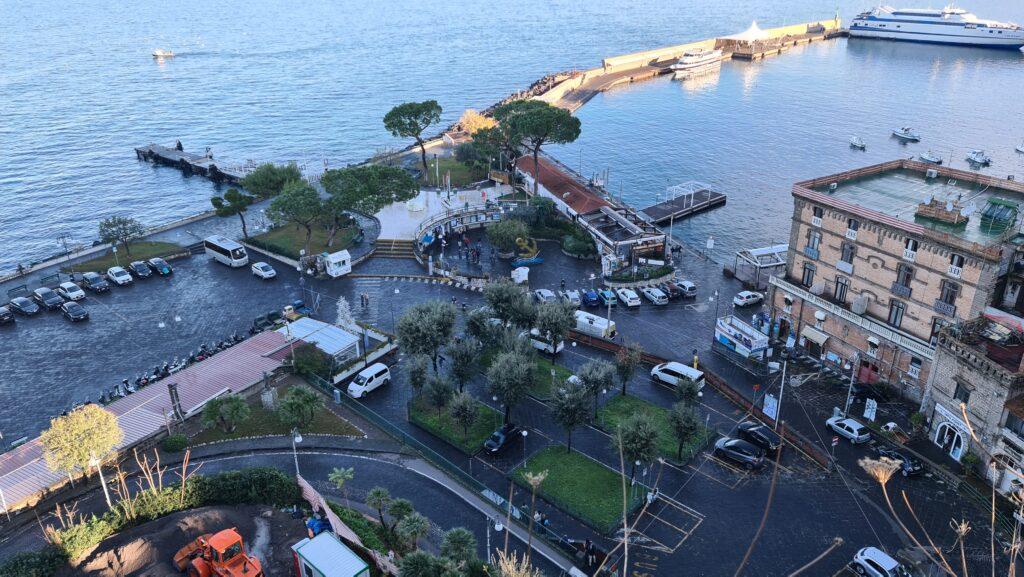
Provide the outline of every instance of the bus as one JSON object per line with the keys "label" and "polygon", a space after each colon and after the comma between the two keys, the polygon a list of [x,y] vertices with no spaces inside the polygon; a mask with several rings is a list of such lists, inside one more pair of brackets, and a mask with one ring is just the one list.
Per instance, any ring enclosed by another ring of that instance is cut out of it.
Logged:
{"label": "bus", "polygon": [[247,253],[244,247],[239,243],[224,237],[215,235],[205,238],[203,242],[206,255],[222,263],[231,267],[241,267],[247,265],[249,261]]}

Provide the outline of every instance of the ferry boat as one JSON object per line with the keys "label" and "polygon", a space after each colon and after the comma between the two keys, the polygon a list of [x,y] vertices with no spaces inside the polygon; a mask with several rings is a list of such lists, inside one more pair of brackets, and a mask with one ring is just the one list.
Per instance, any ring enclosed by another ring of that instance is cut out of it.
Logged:
{"label": "ferry boat", "polygon": [[685,52],[669,69],[676,72],[691,70],[711,65],[720,61],[722,56],[722,51],[717,49],[700,49],[698,50]]}
{"label": "ferry boat", "polygon": [[981,19],[966,10],[949,6],[942,9],[898,9],[888,6],[880,6],[870,11],[862,13],[853,19],[850,26],[850,36],[922,42],[1024,50],[1024,28],[1013,23]]}

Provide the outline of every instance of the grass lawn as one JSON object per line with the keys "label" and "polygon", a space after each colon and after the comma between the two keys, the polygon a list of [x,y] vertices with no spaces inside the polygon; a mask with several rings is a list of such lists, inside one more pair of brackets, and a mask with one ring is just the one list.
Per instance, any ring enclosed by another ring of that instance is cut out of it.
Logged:
{"label": "grass lawn", "polygon": [[[614,430],[617,425],[628,416],[639,413],[646,413],[652,418],[659,433],[657,445],[660,454],[667,459],[675,461],[677,457],[678,442],[673,434],[668,417],[669,411],[659,406],[634,396],[616,395],[601,407],[598,414],[598,422],[608,431]],[[697,433],[683,446],[682,457],[684,462],[706,445],[709,433],[700,427]]]}
{"label": "grass lawn", "polygon": [[456,187],[463,186],[486,179],[488,174],[485,169],[477,167],[470,167],[458,161],[453,157],[439,157],[435,159],[428,157],[428,162],[429,170],[426,176],[429,183],[436,185],[435,180],[435,176],[439,170],[441,179],[445,179],[445,174],[450,171],[451,177],[451,186]]}
{"label": "grass lawn", "polygon": [[567,453],[564,445],[553,445],[532,456],[523,467],[513,472],[516,483],[526,486],[522,476],[523,471],[538,472],[548,470],[548,476],[539,489],[539,494],[549,501],[573,516],[605,533],[621,523],[622,507],[622,481],[618,473],[575,451]]}
{"label": "grass lawn", "polygon": [[[158,256],[162,257],[172,254],[185,252],[184,248],[174,243],[151,241],[137,241],[130,244],[131,254],[126,253],[122,245],[118,245],[117,259],[113,253],[109,250],[100,256],[84,262],[74,264],[73,268],[77,271],[88,271],[105,272],[108,268],[119,265],[126,266],[132,261],[145,260]],[[62,270],[67,271],[70,267],[63,267]]]}
{"label": "grass lawn", "polygon": [[[292,428],[279,420],[276,412],[265,409],[261,403],[250,404],[252,412],[249,419],[238,425],[233,432],[227,433],[216,427],[204,430],[190,440],[190,444],[194,445],[251,436],[284,435],[288,434]],[[326,408],[320,408],[309,427],[301,432],[312,434],[325,434],[345,436],[358,436],[362,434],[358,429]]]}
{"label": "grass lawn", "polygon": [[[275,228],[265,233],[250,237],[249,242],[256,246],[287,257],[297,260],[299,259],[299,251],[304,248],[306,229],[289,224]],[[341,229],[337,232],[332,247],[327,247],[328,231],[321,227],[314,227],[310,242],[309,254],[332,253],[348,248],[359,231],[358,226],[354,225]]]}
{"label": "grass lawn", "polygon": [[501,422],[502,416],[498,411],[478,402],[479,410],[477,418],[473,425],[469,427],[468,433],[464,433],[463,429],[452,420],[446,408],[442,409],[439,414],[438,410],[423,399],[417,397],[410,406],[409,418],[411,422],[452,445],[464,453],[471,455],[477,452],[485,441]]}
{"label": "grass lawn", "polygon": [[[542,354],[534,350],[534,386],[530,389],[530,393],[540,399],[550,399],[553,393],[551,371],[552,367],[556,371],[555,383],[562,383],[573,374],[571,370],[559,364],[552,361],[549,355]],[[486,374],[487,369],[500,351],[492,348],[483,352],[480,358],[480,364],[483,368],[482,373]]]}

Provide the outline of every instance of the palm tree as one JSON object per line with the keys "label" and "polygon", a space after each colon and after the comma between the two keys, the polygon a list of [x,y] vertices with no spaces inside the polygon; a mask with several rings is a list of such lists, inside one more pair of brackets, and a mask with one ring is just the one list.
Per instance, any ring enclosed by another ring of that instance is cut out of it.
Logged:
{"label": "palm tree", "polygon": [[278,411],[282,420],[289,425],[300,430],[306,429],[318,412],[324,405],[322,397],[317,393],[305,387],[293,386],[285,396],[280,405]]}
{"label": "palm tree", "polygon": [[349,506],[348,494],[347,493],[346,482],[352,480],[354,477],[354,468],[348,467],[350,468],[333,468],[328,477],[329,481],[335,485],[344,495],[346,502],[346,506]]}
{"label": "palm tree", "polygon": [[397,532],[407,543],[411,543],[413,549],[418,549],[418,541],[428,533],[430,526],[429,521],[421,514],[417,512],[413,512],[405,517],[397,524]]}
{"label": "palm tree", "polygon": [[366,498],[366,504],[371,507],[377,510],[379,521],[382,527],[386,528],[387,526],[384,520],[384,513],[389,507],[392,501],[390,494],[385,487],[375,486],[369,491]]}
{"label": "palm tree", "polygon": [[524,562],[529,563],[532,546],[532,538],[534,522],[533,520],[536,513],[536,494],[538,489],[548,475],[548,469],[538,473],[524,472],[524,478],[531,487],[531,507],[530,520],[528,524],[528,545]]}

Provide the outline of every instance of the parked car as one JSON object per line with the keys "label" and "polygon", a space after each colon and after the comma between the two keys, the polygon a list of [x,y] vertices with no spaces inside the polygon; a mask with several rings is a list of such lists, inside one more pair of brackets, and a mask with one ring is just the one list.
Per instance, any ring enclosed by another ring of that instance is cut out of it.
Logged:
{"label": "parked car", "polygon": [[354,398],[361,398],[368,393],[382,386],[387,385],[390,381],[391,375],[388,367],[382,363],[375,363],[360,371],[347,387],[347,391],[350,396]]}
{"label": "parked car", "polygon": [[271,265],[263,261],[254,263],[251,267],[251,270],[253,275],[264,280],[268,280],[276,277],[276,272]]}
{"label": "parked car", "polygon": [[851,564],[856,574],[872,577],[911,577],[911,573],[907,569],[894,559],[882,551],[874,547],[866,547],[859,550],[854,556]]}
{"label": "parked car", "polygon": [[668,304],[668,297],[659,288],[653,287],[645,287],[641,289],[641,294],[651,302],[656,305],[664,305]]}
{"label": "parked car", "polygon": [[606,306],[610,305],[616,307],[617,301],[616,295],[609,289],[602,289],[598,291],[598,297],[601,305]]}
{"label": "parked car", "polygon": [[75,322],[87,320],[89,319],[89,314],[85,307],[74,301],[67,301],[59,307],[64,317],[70,321]]}
{"label": "parked car", "polygon": [[826,422],[827,426],[840,436],[846,438],[855,444],[865,443],[871,439],[870,431],[864,425],[853,419],[842,417],[831,417]]}
{"label": "parked car", "polygon": [[592,289],[588,289],[581,292],[581,298],[582,304],[586,306],[591,307],[599,306],[601,303],[597,291]]}
{"label": "parked car", "polygon": [[517,431],[518,427],[512,423],[508,423],[503,425],[498,429],[493,432],[483,444],[484,450],[491,454],[496,454],[504,447]]}
{"label": "parked car", "polygon": [[144,261],[134,261],[129,264],[127,268],[132,274],[141,279],[144,278],[148,278],[152,276],[153,272],[149,266]]}
{"label": "parked car", "polygon": [[556,296],[554,292],[548,289],[538,289],[533,291],[533,296],[534,300],[538,303],[544,303],[551,302],[556,300]]}
{"label": "parked car", "polygon": [[173,270],[170,266],[164,259],[157,257],[148,260],[146,263],[151,269],[155,273],[160,276],[167,276],[173,274]]}
{"label": "parked car", "polygon": [[28,298],[24,297],[15,297],[10,301],[9,308],[14,312],[26,316],[34,315],[40,312],[40,307],[34,302]]}
{"label": "parked car", "polygon": [[559,292],[559,298],[564,302],[578,308],[582,302],[580,291],[576,290],[563,290]]}
{"label": "parked car", "polygon": [[763,449],[767,452],[774,452],[778,450],[782,443],[781,437],[770,428],[764,424],[753,420],[749,420],[740,423],[736,428],[740,437]]}
{"label": "parked car", "polygon": [[615,291],[618,300],[628,307],[635,307],[641,305],[641,300],[638,294],[634,290],[627,288],[620,288]]}
{"label": "parked car", "polygon": [[733,302],[735,306],[742,307],[754,305],[763,302],[764,298],[763,294],[751,291],[742,291],[734,296]]}
{"label": "parked car", "polygon": [[657,285],[658,288],[671,300],[679,298],[682,296],[682,290],[678,286],[673,283],[669,282],[664,282]]}
{"label": "parked car", "polygon": [[760,468],[764,463],[764,458],[765,454],[764,450],[746,441],[729,437],[722,437],[715,443],[714,450],[714,455],[724,458],[737,464],[748,470],[752,470]]}
{"label": "parked car", "polygon": [[34,290],[32,294],[32,299],[41,306],[48,310],[54,310],[59,309],[64,302],[63,298],[50,288],[45,287],[41,287]]}
{"label": "parked car", "polygon": [[528,331],[522,331],[519,336],[521,338],[528,338],[532,347],[540,351],[554,355],[564,350],[565,344],[564,340],[559,341],[557,346],[553,346],[551,340],[541,333],[538,328],[533,328]]}
{"label": "parked car", "polygon": [[107,278],[112,282],[120,286],[125,286],[130,285],[134,282],[132,276],[123,268],[119,266],[111,267],[107,270]]}
{"label": "parked car", "polygon": [[82,281],[83,287],[96,293],[102,293],[110,290],[110,283],[99,274],[95,272],[86,272],[83,274]]}
{"label": "parked car", "polygon": [[84,299],[86,296],[85,292],[76,284],[72,282],[62,282],[56,290],[58,295],[67,300],[74,301],[78,301]]}
{"label": "parked car", "polygon": [[652,379],[674,387],[686,381],[692,381],[696,383],[698,390],[702,390],[704,386],[704,372],[679,362],[670,361],[654,366],[650,372]]}
{"label": "parked car", "polygon": [[895,460],[900,462],[900,466],[901,472],[904,477],[914,476],[922,473],[924,470],[922,463],[916,459],[905,454],[895,449],[880,446],[876,448],[879,456]]}
{"label": "parked car", "polygon": [[5,306],[0,306],[0,325],[10,324],[15,322],[15,317],[9,307]]}
{"label": "parked car", "polygon": [[695,298],[697,295],[697,289],[696,284],[688,280],[684,280],[677,283],[675,283],[682,293],[681,296],[685,298]]}

